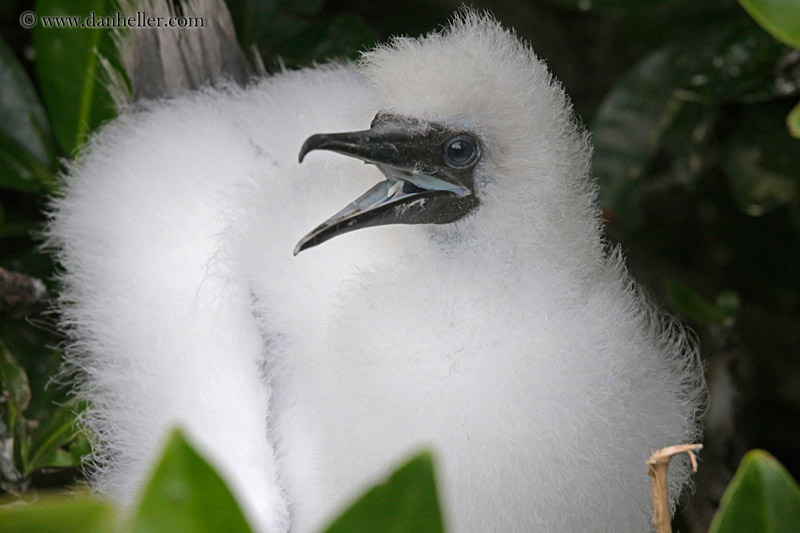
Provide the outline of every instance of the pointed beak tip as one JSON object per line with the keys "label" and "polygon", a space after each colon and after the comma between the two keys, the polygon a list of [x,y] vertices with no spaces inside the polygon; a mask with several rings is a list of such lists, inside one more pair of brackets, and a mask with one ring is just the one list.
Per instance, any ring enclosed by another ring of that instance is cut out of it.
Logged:
{"label": "pointed beak tip", "polygon": [[295,257],[301,252],[305,250],[310,247],[309,242],[311,241],[307,240],[305,237],[299,241],[295,247],[293,251],[293,256]]}
{"label": "pointed beak tip", "polygon": [[324,134],[315,134],[306,139],[301,148],[298,158],[299,163],[302,163],[306,155],[310,152],[319,149],[326,149],[326,141],[328,136]]}
{"label": "pointed beak tip", "polygon": [[307,155],[310,150],[308,149],[307,144],[307,143],[302,146],[302,147],[299,153],[298,158],[298,163],[302,164],[306,155]]}

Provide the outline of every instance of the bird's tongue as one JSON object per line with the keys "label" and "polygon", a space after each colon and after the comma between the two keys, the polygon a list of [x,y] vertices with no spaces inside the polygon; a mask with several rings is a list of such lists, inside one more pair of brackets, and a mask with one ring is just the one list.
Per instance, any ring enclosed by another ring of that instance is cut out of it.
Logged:
{"label": "bird's tongue", "polygon": [[[386,180],[381,181],[343,209],[318,226],[299,241],[294,251],[294,255],[305,249],[318,245],[338,235],[366,227],[396,223],[418,223],[416,213],[428,198],[441,195],[450,195],[461,196],[457,191],[446,189],[424,188],[409,180],[399,179],[387,176]],[[434,185],[423,180],[414,180],[421,184]],[[431,179],[450,186],[443,180]]]}
{"label": "bird's tongue", "polygon": [[375,164],[387,178],[390,181],[406,182],[408,184],[422,190],[454,192],[457,196],[462,197],[471,194],[469,190],[457,184],[448,182],[425,173],[419,172],[413,172],[390,165],[382,164]]}

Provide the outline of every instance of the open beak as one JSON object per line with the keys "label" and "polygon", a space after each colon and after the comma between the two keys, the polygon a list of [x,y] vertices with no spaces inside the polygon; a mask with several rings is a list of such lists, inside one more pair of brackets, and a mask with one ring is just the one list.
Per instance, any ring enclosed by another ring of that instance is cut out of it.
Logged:
{"label": "open beak", "polygon": [[343,209],[318,226],[298,242],[294,254],[322,243],[338,235],[366,227],[390,224],[446,223],[461,217],[478,204],[477,199],[470,187],[471,181],[441,163],[442,146],[448,137],[448,131],[438,124],[404,118],[389,114],[379,114],[369,130],[343,133],[313,135],[306,140],[299,154],[300,163],[312,150],[326,150],[357,158],[374,165],[384,174],[385,178]]}

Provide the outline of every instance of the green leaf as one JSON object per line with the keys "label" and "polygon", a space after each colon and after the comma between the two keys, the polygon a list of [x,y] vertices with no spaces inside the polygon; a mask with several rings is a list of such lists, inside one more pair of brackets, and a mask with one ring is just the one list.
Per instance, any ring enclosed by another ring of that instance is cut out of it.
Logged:
{"label": "green leaf", "polygon": [[[55,324],[51,318],[31,318],[26,321],[5,321],[0,324],[0,336],[13,354],[26,354],[19,362],[26,372],[31,394],[30,403],[25,413],[27,419],[44,423],[59,406],[69,401],[67,388],[54,385],[52,377],[60,370],[61,352],[53,346],[53,336],[45,332],[45,327],[55,332]],[[44,269],[36,267],[36,261],[26,259],[19,262],[15,260],[9,261],[16,270],[30,274],[38,271],[42,273]],[[51,259],[37,254],[35,257],[42,259]],[[44,272],[44,276],[50,275]],[[19,266],[26,268],[15,268]]]}
{"label": "green leaf", "polygon": [[671,304],[686,317],[699,323],[708,324],[722,324],[728,322],[739,308],[732,303],[730,294],[720,295],[722,305],[714,305],[689,287],[671,279],[664,279],[664,286],[667,297]]}
{"label": "green leaf", "polygon": [[69,447],[70,462],[74,465],[79,465],[83,462],[83,458],[90,455],[92,451],[91,444],[84,432],[79,432]]}
{"label": "green leaf", "polygon": [[759,24],[777,39],[796,49],[800,49],[800,4],[795,0],[738,0],[742,6]]}
{"label": "green leaf", "polygon": [[170,436],[162,456],[142,495],[134,517],[131,531],[138,533],[170,533],[178,531],[185,533],[218,532],[251,532],[247,522],[230,491],[218,474],[211,467],[189,444],[179,430],[174,430]]}
{"label": "green leaf", "polygon": [[0,39],[0,117],[0,187],[26,191],[42,189],[42,180],[52,179],[52,170],[55,163],[54,147],[49,122],[35,90],[24,69],[6,43]]}
{"label": "green leaf", "polygon": [[71,467],[80,465],[80,456],[76,462],[71,455],[61,448],[74,440],[77,431],[76,419],[85,408],[85,403],[73,400],[59,407],[45,419],[34,433],[31,440],[30,455],[26,468],[29,473],[41,468],[57,466],[62,467]]}
{"label": "green leaf", "polygon": [[[0,462],[3,466],[2,476],[12,483],[24,482],[25,474],[20,472],[28,453],[29,440],[26,430],[26,423],[23,413],[28,407],[31,397],[31,391],[27,375],[23,367],[17,363],[16,359],[4,342],[0,341],[0,384],[2,384],[2,394],[5,405],[5,422],[2,429],[3,439],[11,441],[12,449],[5,448],[2,452],[4,456]],[[11,456],[6,455],[8,451],[12,452]]]}
{"label": "green leaf", "polygon": [[102,85],[98,53],[111,51],[109,29],[94,27],[45,27],[43,18],[52,16],[87,17],[93,12],[98,16],[105,15],[109,0],[37,0],[35,9],[40,20],[34,30],[34,44],[36,52],[36,64],[42,90],[56,136],[61,146],[66,152],[71,153],[85,141],[89,133],[105,120],[114,117],[113,103]]}
{"label": "green leaf", "polygon": [[31,392],[26,372],[17,362],[14,356],[4,343],[0,340],[0,382],[2,385],[3,396],[9,412],[14,416],[22,414],[29,405],[31,397]]}
{"label": "green leaf", "polygon": [[20,533],[112,533],[118,530],[115,527],[117,512],[114,506],[107,502],[85,495],[77,497],[50,497],[31,503],[16,503],[0,506],[0,531]]}
{"label": "green leaf", "polygon": [[393,473],[387,481],[371,489],[348,509],[327,529],[325,533],[439,533],[445,531],[438,500],[432,457],[430,453],[422,453],[412,459]]}
{"label": "green leaf", "polygon": [[800,531],[800,487],[780,463],[770,454],[762,450],[753,450],[746,455],[733,479],[724,494],[720,506],[712,522],[709,533],[791,533]]}
{"label": "green leaf", "polygon": [[788,129],[792,136],[796,138],[800,138],[800,103],[794,106],[788,115],[786,120]]}
{"label": "green leaf", "polygon": [[76,461],[72,454],[68,451],[60,448],[55,450],[47,456],[47,460],[43,463],[41,468],[78,468],[81,464],[80,459]]}

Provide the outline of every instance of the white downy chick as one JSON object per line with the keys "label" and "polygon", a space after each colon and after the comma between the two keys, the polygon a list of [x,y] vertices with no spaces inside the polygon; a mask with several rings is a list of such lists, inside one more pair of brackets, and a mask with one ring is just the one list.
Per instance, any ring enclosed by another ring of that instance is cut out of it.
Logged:
{"label": "white downy chick", "polygon": [[[366,54],[358,64],[325,66],[266,77],[243,89],[230,85],[139,104],[97,132],[64,178],[64,194],[53,202],[50,235],[64,265],[64,323],[74,337],[69,362],[81,377],[76,391],[93,403],[85,424],[96,435],[94,485],[124,501],[131,501],[169,427],[177,423],[220,470],[260,531],[318,531],[363,488],[422,446],[435,451],[446,521],[452,531],[647,531],[650,527],[650,483],[644,462],[656,448],[697,439],[702,380],[695,350],[682,328],[648,304],[626,273],[619,251],[604,243],[590,168],[590,144],[563,91],[531,49],[489,16],[463,10],[446,30],[418,39],[399,38]],[[689,465],[676,459],[670,478],[673,499],[689,479]],[[310,233],[311,229],[344,206],[349,206]]]}

